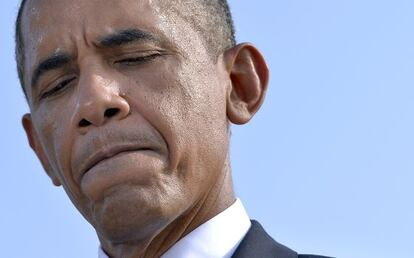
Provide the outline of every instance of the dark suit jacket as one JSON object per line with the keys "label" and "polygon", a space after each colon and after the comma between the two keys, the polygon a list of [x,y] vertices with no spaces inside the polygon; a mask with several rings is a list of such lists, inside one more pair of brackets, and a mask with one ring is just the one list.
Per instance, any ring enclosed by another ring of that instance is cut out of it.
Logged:
{"label": "dark suit jacket", "polygon": [[304,255],[298,254],[294,251],[278,243],[269,236],[258,222],[252,219],[252,225],[248,232],[236,250],[232,257],[235,258],[330,258],[325,256],[309,255]]}

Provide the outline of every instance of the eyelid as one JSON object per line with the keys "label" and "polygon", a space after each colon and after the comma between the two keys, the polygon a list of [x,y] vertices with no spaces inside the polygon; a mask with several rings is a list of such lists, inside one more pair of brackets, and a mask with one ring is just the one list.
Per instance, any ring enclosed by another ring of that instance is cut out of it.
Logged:
{"label": "eyelid", "polygon": [[[67,85],[74,81],[78,77],[74,76],[66,76],[54,81],[48,85],[49,86],[44,88],[46,89],[40,92],[39,97],[38,96],[39,101],[45,99],[49,97],[52,97],[57,94],[64,91],[67,87]],[[65,85],[61,87],[62,84],[66,84]],[[62,87],[59,89],[57,88]]]}
{"label": "eyelid", "polygon": [[118,57],[114,62],[114,64],[120,64],[129,62],[144,63],[153,59],[159,56],[163,55],[162,52],[158,51],[147,51],[149,52],[145,52],[133,53],[128,54]]}

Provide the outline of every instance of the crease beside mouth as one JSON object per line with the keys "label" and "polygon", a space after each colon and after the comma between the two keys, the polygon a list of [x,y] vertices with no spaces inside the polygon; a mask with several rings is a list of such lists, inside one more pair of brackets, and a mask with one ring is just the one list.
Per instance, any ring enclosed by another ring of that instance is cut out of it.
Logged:
{"label": "crease beside mouth", "polygon": [[152,151],[156,152],[156,150],[152,148],[148,147],[146,147],[144,148],[130,149],[124,150],[117,152],[114,154],[103,158],[95,162],[86,168],[83,172],[81,176],[81,178],[90,170],[98,164],[106,160],[116,156],[122,153],[134,152],[139,151]]}

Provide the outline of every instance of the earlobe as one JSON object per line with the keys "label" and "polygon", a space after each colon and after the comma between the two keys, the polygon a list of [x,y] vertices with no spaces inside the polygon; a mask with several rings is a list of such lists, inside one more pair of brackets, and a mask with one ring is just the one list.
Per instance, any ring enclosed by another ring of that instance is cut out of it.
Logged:
{"label": "earlobe", "polygon": [[30,114],[25,114],[22,118],[22,124],[26,133],[28,140],[30,146],[36,154],[42,165],[44,169],[52,181],[55,186],[60,186],[61,184],[60,180],[58,179],[51,169],[49,162],[41,145],[38,139],[38,137],[33,127],[32,119]]}
{"label": "earlobe", "polygon": [[230,78],[231,84],[228,90],[227,101],[227,115],[229,120],[235,124],[244,124],[248,122],[260,108],[264,100],[269,80],[269,70],[263,57],[259,51],[252,45],[248,43],[242,43],[226,51],[224,57]]}

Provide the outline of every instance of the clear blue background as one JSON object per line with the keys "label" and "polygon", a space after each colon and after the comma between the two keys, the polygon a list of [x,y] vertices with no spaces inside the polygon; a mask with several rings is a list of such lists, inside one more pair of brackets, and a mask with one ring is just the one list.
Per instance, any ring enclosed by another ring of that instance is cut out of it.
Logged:
{"label": "clear blue background", "polygon": [[[238,196],[242,199],[251,217],[259,220],[274,238],[300,252],[326,254],[341,257],[359,258],[414,257],[414,187],[414,135],[414,2],[409,0],[296,0],[274,1],[267,0],[245,1],[230,0],[239,41],[252,41],[262,50],[268,61],[272,75],[267,99],[262,109],[251,123],[242,127],[233,127],[232,156],[234,179]],[[94,231],[72,206],[62,189],[53,187],[29,148],[20,124],[21,115],[28,110],[19,87],[13,57],[13,26],[18,0],[9,0],[0,2],[1,36],[0,59],[1,87],[0,168],[1,172],[0,203],[0,257],[71,258],[95,257],[98,243]]]}

